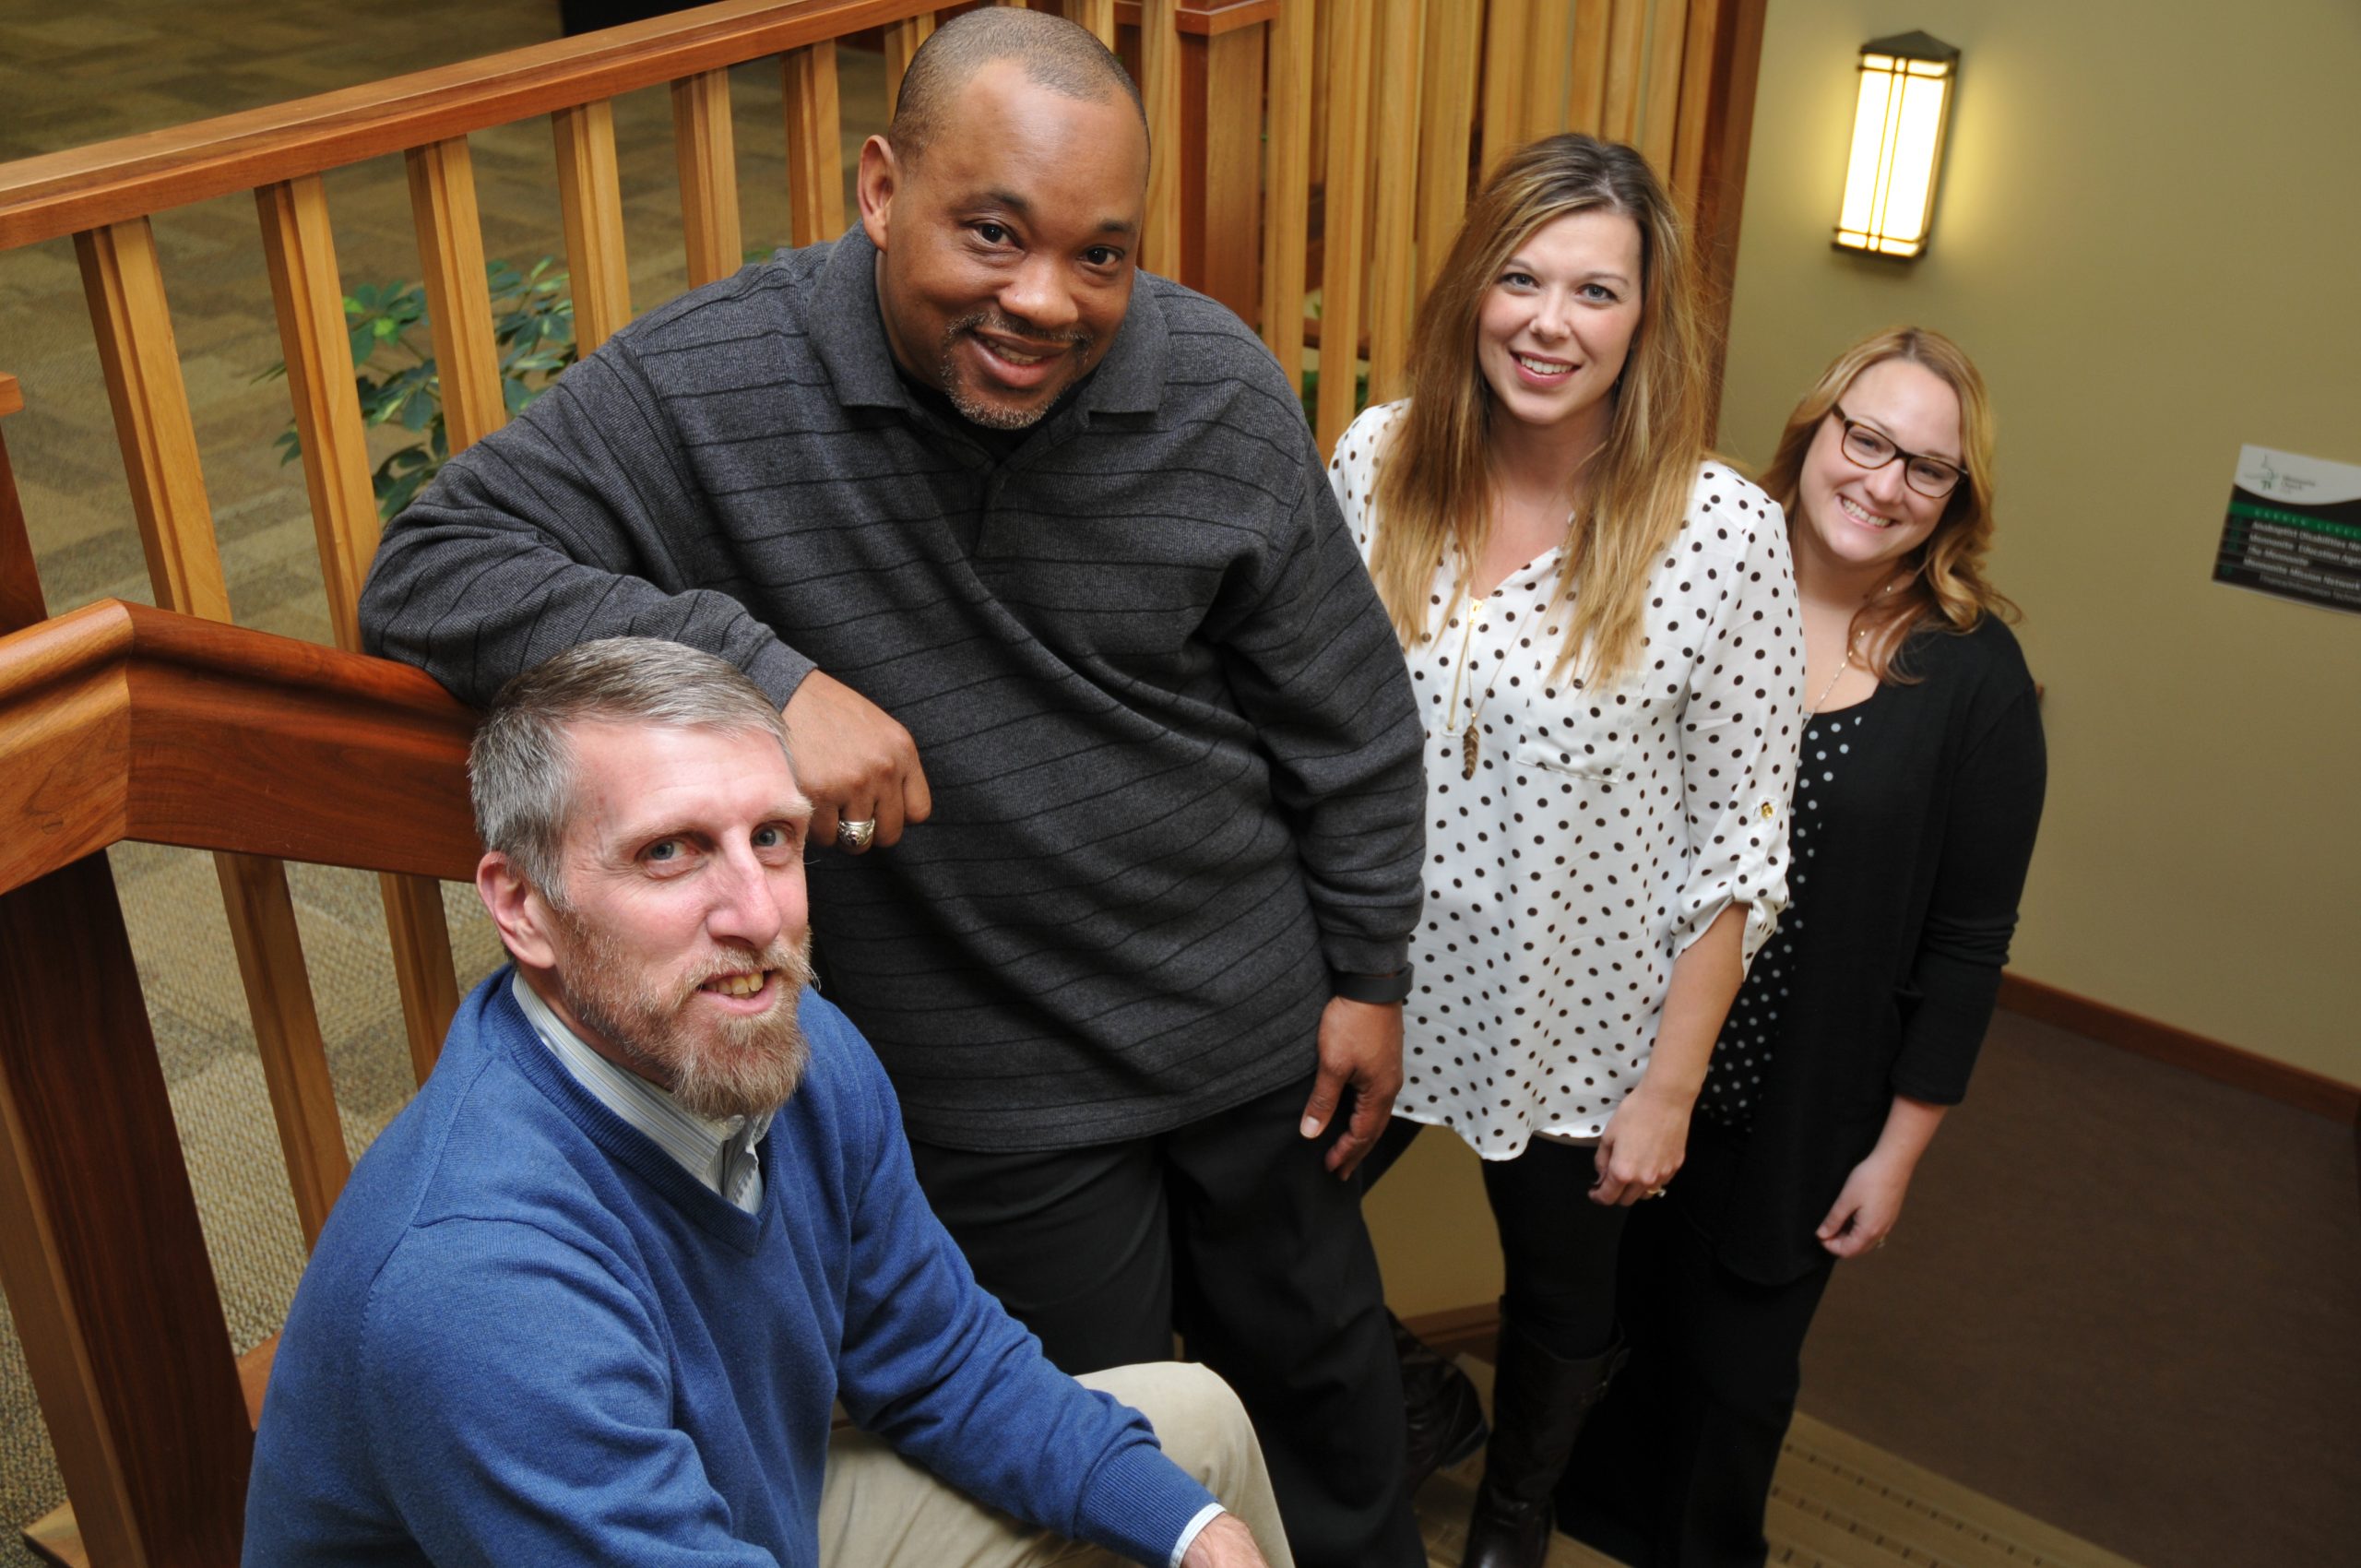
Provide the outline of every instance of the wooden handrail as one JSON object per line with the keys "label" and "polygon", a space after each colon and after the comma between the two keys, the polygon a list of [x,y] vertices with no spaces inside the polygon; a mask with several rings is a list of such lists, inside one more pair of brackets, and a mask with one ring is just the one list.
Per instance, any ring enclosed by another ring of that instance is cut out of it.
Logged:
{"label": "wooden handrail", "polygon": [[479,852],[468,808],[464,765],[475,716],[419,671],[368,657],[109,600],[0,638],[0,894],[18,888],[116,841],[127,839],[469,881]]}
{"label": "wooden handrail", "polygon": [[936,9],[942,0],[723,0],[694,10],[180,126],[0,165],[0,250],[16,247],[334,168],[802,47]]}

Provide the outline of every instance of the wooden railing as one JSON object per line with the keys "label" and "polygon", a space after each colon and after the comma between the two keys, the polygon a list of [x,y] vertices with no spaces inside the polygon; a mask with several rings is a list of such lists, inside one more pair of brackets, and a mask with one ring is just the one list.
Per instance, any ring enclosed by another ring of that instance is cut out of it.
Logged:
{"label": "wooden railing", "polygon": [[[733,271],[744,248],[730,107],[730,67],[776,58],[782,78],[789,233],[800,245],[844,229],[838,50],[882,47],[888,91],[945,8],[909,0],[726,0],[694,12],[0,167],[0,251],[72,236],[156,602],[172,614],[104,605],[49,623],[4,445],[1,454],[0,792],[0,1275],[28,1348],[89,1562],[231,1562],[248,1432],[111,884],[99,849],[129,838],[212,850],[305,1241],[315,1237],[350,1170],[282,861],[357,864],[378,873],[412,1065],[422,1080],[458,999],[437,879],[469,875],[473,854],[457,767],[467,719],[421,676],[359,658],[358,596],[380,532],[324,174],[374,156],[403,155],[451,447],[482,439],[505,419],[469,136],[532,116],[550,118],[578,347],[587,353],[633,315],[625,250],[612,100],[637,88],[670,88],[689,283]],[[1398,394],[1413,305],[1481,170],[1524,139],[1569,126],[1633,142],[1655,162],[1694,226],[1716,301],[1732,270],[1763,0],[1068,0],[1060,7],[1114,46],[1142,83],[1155,146],[1144,261],[1215,296],[1256,326],[1291,378],[1323,355],[1315,425],[1324,450],[1354,414],[1361,361],[1371,398]],[[236,631],[151,215],[241,190],[255,196],[335,650]],[[0,374],[0,416],[22,400]]]}

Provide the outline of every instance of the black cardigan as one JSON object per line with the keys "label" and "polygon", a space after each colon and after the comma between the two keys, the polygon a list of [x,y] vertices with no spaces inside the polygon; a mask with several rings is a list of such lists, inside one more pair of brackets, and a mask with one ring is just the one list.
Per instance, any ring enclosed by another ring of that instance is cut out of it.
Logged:
{"label": "black cardigan", "polygon": [[1816,719],[1825,731],[1840,721],[1852,750],[1823,782],[1807,744],[1804,764],[1827,818],[1814,822],[1811,860],[1790,909],[1797,925],[1767,1082],[1742,1133],[1698,1117],[1673,1197],[1734,1273],[1768,1285],[1798,1278],[1829,1257],[1813,1234],[1854,1167],[1875,1145],[1895,1092],[1944,1106],[1960,1101],[1992,1012],[2038,824],[2046,780],[2046,755],[2035,688],[2013,635],[1989,616],[1972,634],[1918,633],[1903,650],[1900,669],[1921,677],[1915,684],[1884,683],[1866,703]]}

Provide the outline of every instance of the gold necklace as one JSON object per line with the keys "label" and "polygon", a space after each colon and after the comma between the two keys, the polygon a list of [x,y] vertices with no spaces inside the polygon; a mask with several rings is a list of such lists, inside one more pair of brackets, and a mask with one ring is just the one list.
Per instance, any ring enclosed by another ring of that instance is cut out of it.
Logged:
{"label": "gold necklace", "polygon": [[[1855,666],[1854,648],[1858,645],[1862,633],[1854,632],[1845,649],[1838,670],[1810,706],[1809,713],[1815,716],[1819,714],[1847,670]],[[1891,595],[1900,586],[1901,582],[1890,582],[1874,596],[1879,599]]]}
{"label": "gold necklace", "polygon": [[[1470,601],[1466,626],[1447,711],[1455,718],[1460,709],[1463,679],[1466,673],[1474,636],[1489,607],[1487,600]],[[1482,707],[1491,694],[1488,687],[1482,694],[1472,695],[1466,720],[1461,731],[1463,778],[1472,780],[1478,766],[1477,726]],[[1500,662],[1504,663],[1507,650],[1505,643],[1498,656]]]}

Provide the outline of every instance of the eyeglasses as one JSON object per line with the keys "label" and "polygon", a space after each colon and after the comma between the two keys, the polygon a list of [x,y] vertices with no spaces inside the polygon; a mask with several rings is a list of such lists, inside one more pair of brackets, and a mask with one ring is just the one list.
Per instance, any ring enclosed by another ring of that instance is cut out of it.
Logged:
{"label": "eyeglasses", "polygon": [[1841,445],[1845,457],[1856,466],[1869,471],[1881,469],[1899,458],[1905,460],[1904,480],[1911,489],[1929,498],[1940,499],[1949,495],[1964,477],[1962,469],[1949,461],[1903,450],[1881,433],[1849,417],[1838,404],[1833,409],[1843,428]]}

